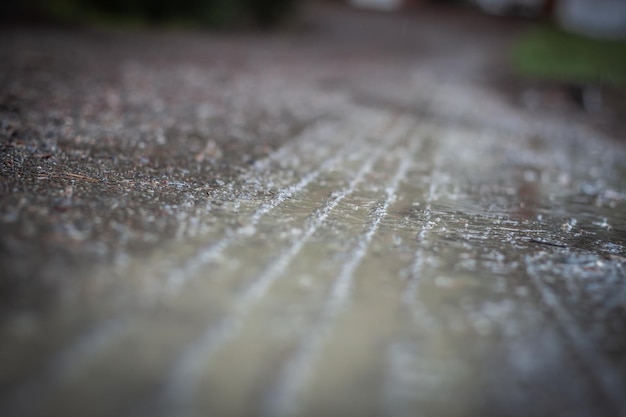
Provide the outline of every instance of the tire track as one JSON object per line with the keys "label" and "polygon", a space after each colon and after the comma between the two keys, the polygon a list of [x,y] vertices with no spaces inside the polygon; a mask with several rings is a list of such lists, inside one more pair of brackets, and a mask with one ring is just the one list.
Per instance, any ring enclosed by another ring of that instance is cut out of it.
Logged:
{"label": "tire track", "polygon": [[[285,251],[275,260],[248,286],[241,293],[235,302],[232,314],[224,319],[216,326],[210,326],[200,338],[188,347],[174,366],[163,396],[168,404],[165,408],[170,414],[181,415],[190,415],[189,411],[185,410],[193,400],[196,383],[202,369],[206,367],[213,356],[240,333],[242,322],[252,309],[264,296],[272,285],[284,272],[288,266],[324,222],[335,207],[348,196],[354,192],[357,187],[371,171],[386,149],[384,145],[379,145],[375,152],[366,160],[347,186],[343,190],[336,192],[326,204],[315,211],[304,233]],[[403,128],[394,142],[398,142],[404,132]]]}
{"label": "tire track", "polygon": [[263,412],[268,416],[286,416],[293,415],[297,409],[299,396],[311,377],[315,363],[318,359],[326,340],[331,332],[336,319],[349,301],[354,278],[354,273],[366,254],[370,243],[378,228],[380,223],[387,214],[388,207],[397,199],[396,193],[400,183],[405,177],[413,162],[412,158],[416,150],[414,144],[409,152],[404,153],[394,176],[385,189],[385,198],[373,211],[373,219],[352,250],[350,259],[345,263],[331,289],[327,300],[323,308],[322,317],[308,337],[303,341],[295,355],[287,363],[283,369],[276,385],[272,388]]}
{"label": "tire track", "polygon": [[322,172],[326,171],[336,165],[343,157],[350,148],[350,143],[345,143],[330,159],[326,159],[318,168],[306,174],[296,183],[288,186],[278,191],[276,196],[268,202],[264,203],[254,211],[247,223],[226,234],[223,238],[212,244],[201,248],[193,258],[185,261],[184,265],[171,271],[166,277],[165,290],[169,296],[176,295],[180,290],[200,269],[221,256],[225,249],[241,238],[252,235],[256,232],[256,227],[260,220],[274,209],[303,190],[320,176]]}
{"label": "tire track", "polygon": [[[0,401],[0,414],[5,415],[26,416],[38,413],[41,405],[32,398],[44,398],[50,390],[64,385],[81,372],[81,368],[85,367],[103,353],[116,342],[130,334],[138,319],[137,315],[126,312],[96,324],[56,353],[36,375],[26,378],[24,383],[17,386]],[[201,250],[192,260],[191,267],[186,265],[170,273],[160,297],[175,298],[192,274],[218,257],[226,248],[234,243],[240,238],[254,233],[255,228],[261,218],[305,188],[327,170],[338,164],[354,145],[348,141],[329,159],[325,157],[332,153],[332,148],[324,146],[325,141],[315,147],[325,148],[319,159],[324,160],[320,165],[297,182],[279,190],[277,196],[257,209],[254,213],[249,223],[228,234],[216,243]],[[283,147],[265,159],[262,165],[268,167],[275,158],[281,158],[290,152]],[[298,143],[304,142],[305,148],[312,144],[316,135],[311,138],[310,133],[298,139]],[[183,271],[182,280],[178,279],[175,285],[171,284],[172,276],[177,276]],[[364,130],[380,122],[377,118],[372,118]],[[322,137],[336,137],[330,134]]]}

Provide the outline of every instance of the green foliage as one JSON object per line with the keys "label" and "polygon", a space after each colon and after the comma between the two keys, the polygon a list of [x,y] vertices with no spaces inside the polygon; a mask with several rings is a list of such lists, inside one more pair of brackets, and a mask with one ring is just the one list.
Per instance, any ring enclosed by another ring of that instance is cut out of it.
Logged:
{"label": "green foliage", "polygon": [[555,27],[547,26],[533,29],[520,39],[514,52],[514,64],[519,71],[529,76],[567,82],[603,84],[626,86],[626,42],[594,39],[566,32]]}

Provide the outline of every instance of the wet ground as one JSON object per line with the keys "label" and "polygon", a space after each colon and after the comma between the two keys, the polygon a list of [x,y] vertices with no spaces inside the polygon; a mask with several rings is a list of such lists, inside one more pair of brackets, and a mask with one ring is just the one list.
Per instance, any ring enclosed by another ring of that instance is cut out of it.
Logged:
{"label": "wet ground", "polygon": [[626,416],[626,148],[623,138],[598,129],[598,120],[573,107],[555,112],[524,108],[522,99],[499,91],[511,44],[525,23],[492,20],[463,11],[425,10],[405,15],[380,15],[319,6],[306,9],[306,23],[281,34],[237,34],[79,31],[12,28],[0,36],[0,306],[0,414],[10,416],[369,416]]}

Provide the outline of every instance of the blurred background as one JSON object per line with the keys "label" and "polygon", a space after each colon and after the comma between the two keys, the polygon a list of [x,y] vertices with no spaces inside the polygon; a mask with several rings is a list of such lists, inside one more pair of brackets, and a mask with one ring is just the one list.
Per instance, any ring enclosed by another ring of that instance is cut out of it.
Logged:
{"label": "blurred background", "polygon": [[[464,9],[484,13],[504,20],[525,19],[530,30],[521,37],[515,46],[513,54],[515,68],[522,74],[538,78],[577,84],[592,84],[614,87],[626,84],[626,63],[624,41],[626,37],[626,2],[618,0],[329,0],[326,2],[367,10],[399,14],[415,14],[427,7],[447,7],[450,11]],[[311,3],[304,0],[101,0],[7,0],[0,5],[0,21],[5,25],[33,24],[87,26],[115,28],[137,28],[141,27],[222,29],[279,28],[302,23],[302,3]],[[572,93],[584,101],[583,106],[599,108],[602,93],[590,90]]]}

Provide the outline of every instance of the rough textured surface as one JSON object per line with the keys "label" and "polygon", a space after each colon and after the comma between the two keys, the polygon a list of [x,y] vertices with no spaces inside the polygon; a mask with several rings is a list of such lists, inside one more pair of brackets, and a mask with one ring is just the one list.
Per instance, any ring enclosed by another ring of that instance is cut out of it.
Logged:
{"label": "rough textured surface", "polygon": [[382,16],[324,7],[306,9],[311,27],[288,35],[221,35],[198,33],[111,33],[13,29],[0,36],[0,306],[0,415],[15,416],[186,416],[221,415],[550,416],[626,416],[626,150],[623,142],[598,133],[602,121],[574,107],[526,110],[496,90],[510,42],[519,28],[467,14],[428,11],[406,16]]}

